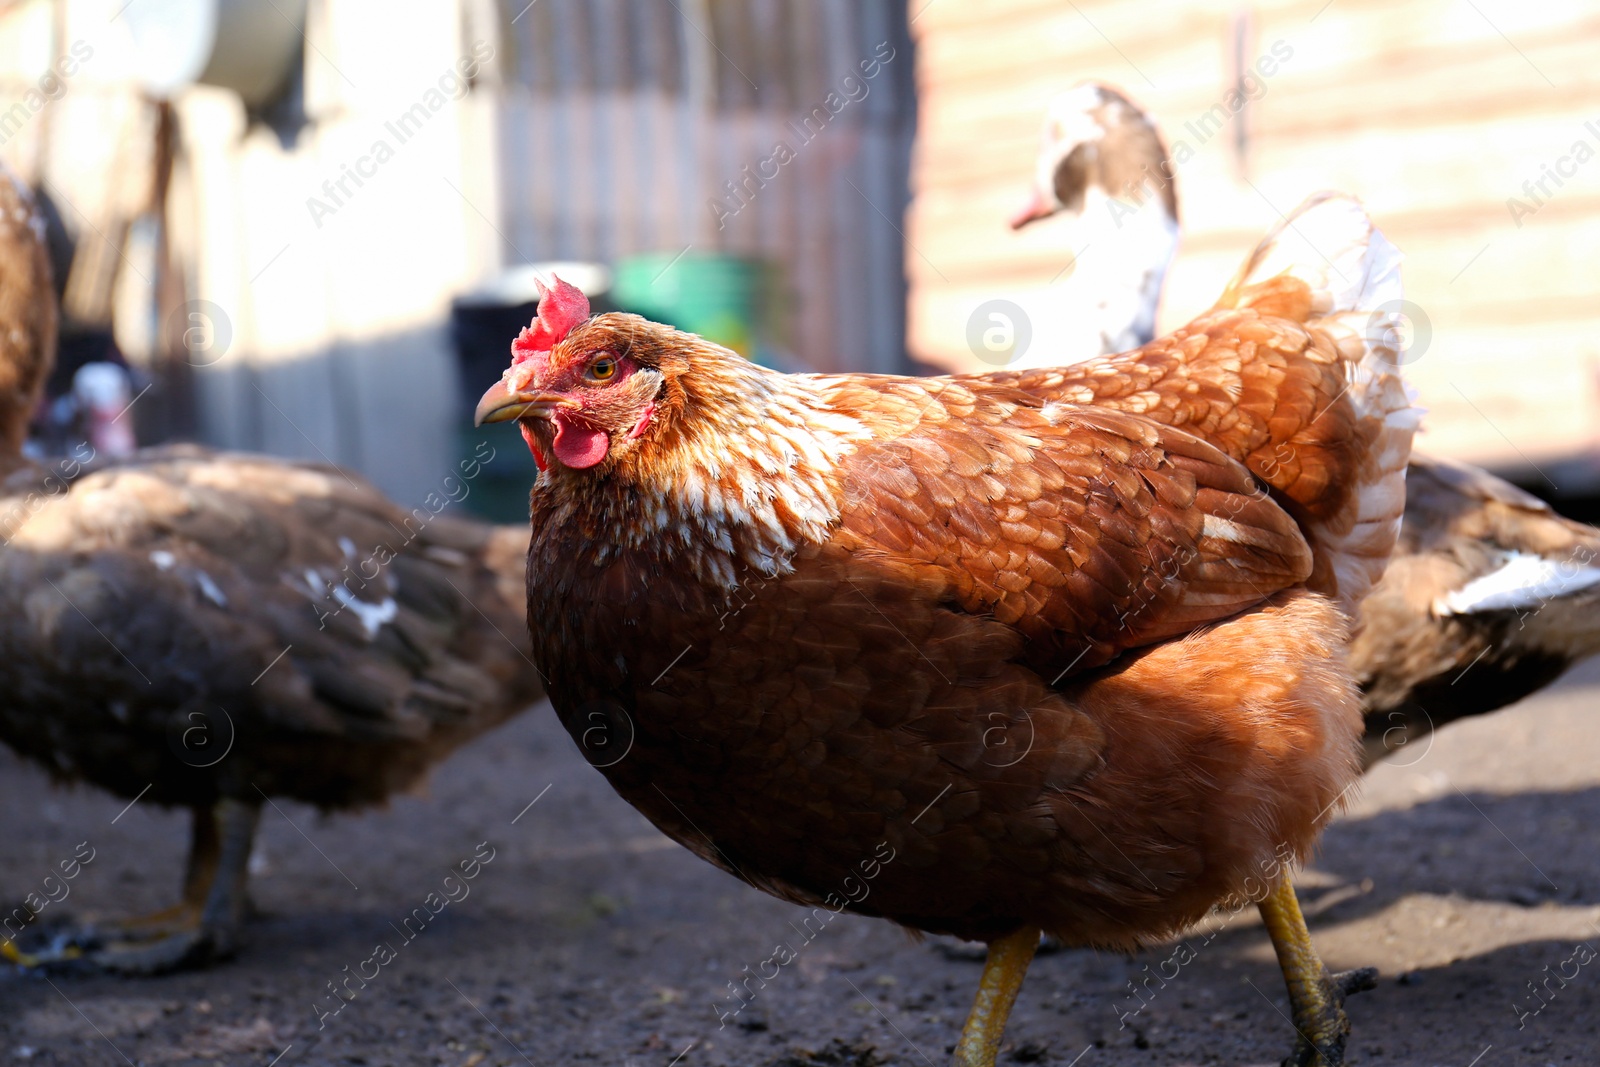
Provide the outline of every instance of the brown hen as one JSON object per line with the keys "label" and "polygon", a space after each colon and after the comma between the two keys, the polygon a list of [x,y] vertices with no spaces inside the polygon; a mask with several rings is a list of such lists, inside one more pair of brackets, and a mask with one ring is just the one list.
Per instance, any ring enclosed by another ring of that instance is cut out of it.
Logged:
{"label": "brown hen", "polygon": [[[999,375],[946,378],[776,374],[703,340],[626,314],[589,317],[580,293],[559,284],[513,347],[514,364],[480,402],[479,421],[516,420],[545,472],[533,490],[528,609],[535,650],[557,712],[578,743],[627,736],[602,766],[613,787],[664,831],[716,865],[787,900],[887,917],[908,927],[989,942],[990,959],[955,1062],[989,1065],[1041,928],[1072,944],[1128,949],[1185,928],[1220,903],[1258,900],[1285,965],[1300,1036],[1294,1062],[1340,1063],[1346,1030],[1342,983],[1315,959],[1282,860],[1305,855],[1357,773],[1361,717],[1344,654],[1348,611],[1381,574],[1398,527],[1414,412],[1384,360],[1379,307],[1398,296],[1397,255],[1351,199],[1322,197],[1262,243],[1214,312],[1145,353],[1104,361],[1103,374],[1127,382],[1120,406],[1080,391],[1025,389]],[[1140,359],[1232,363],[1240,388],[1183,400],[1147,386]],[[1189,428],[1164,425],[1138,409],[1171,402],[1197,405]],[[1305,234],[1322,254],[1295,253],[1293,234]]]}
{"label": "brown hen", "polygon": [[[542,691],[521,632],[525,531],[454,520],[439,513],[446,498],[408,512],[362,481],[334,468],[178,446],[97,464],[89,453],[37,464],[20,453],[25,418],[50,368],[55,314],[49,276],[25,191],[0,177],[0,505],[0,739],[62,780],[86,780],[130,800],[191,808],[194,828],[181,905],[161,915],[75,932],[72,947],[28,960],[15,941],[34,914],[26,904],[0,917],[0,953],[29,963],[77,958],[120,971],[153,972],[206,962],[235,951],[246,906],[247,865],[261,804],[288,796],[329,810],[375,804],[412,784],[449,752],[531,704]],[[475,471],[467,469],[443,491],[456,498]]]}

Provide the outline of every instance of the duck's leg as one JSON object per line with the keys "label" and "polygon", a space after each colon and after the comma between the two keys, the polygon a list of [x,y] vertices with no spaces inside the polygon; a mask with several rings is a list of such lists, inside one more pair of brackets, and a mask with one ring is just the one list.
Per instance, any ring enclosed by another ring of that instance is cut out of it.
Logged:
{"label": "duck's leg", "polygon": [[120,973],[153,974],[202,964],[230,956],[237,950],[240,930],[247,910],[248,864],[259,815],[259,804],[224,798],[207,811],[197,810],[191,853],[184,886],[184,902],[171,910],[172,915],[152,930],[127,929],[127,938],[106,942],[83,957],[89,964]]}
{"label": "duck's leg", "polygon": [[186,865],[183,889],[183,904],[196,908],[201,907],[217,873],[221,850],[221,837],[216,807],[197,807],[192,810],[191,845]]}
{"label": "duck's leg", "polygon": [[954,1055],[954,1067],[993,1067],[1007,1021],[1030,963],[1039,945],[1040,931],[1037,927],[1023,927],[990,943],[979,988]]}
{"label": "duck's leg", "polygon": [[162,937],[191,928],[198,922],[209,890],[216,876],[220,853],[220,837],[216,809],[210,805],[191,808],[191,844],[186,863],[180,903],[151,914],[97,923],[92,932],[97,942],[138,941]]}
{"label": "duck's leg", "polygon": [[29,967],[52,964],[68,964],[83,958],[85,947],[96,948],[119,943],[145,942],[181,933],[198,925],[207,895],[217,872],[220,843],[215,809],[209,805],[191,808],[191,844],[187,859],[181,900],[177,904],[150,914],[97,922],[87,927],[63,930],[53,937],[55,946],[32,954],[24,954],[10,940],[0,945],[0,958]]}
{"label": "duck's leg", "polygon": [[224,799],[215,809],[220,836],[217,875],[207,892],[201,922],[214,958],[230,956],[237,950],[243,923],[250,910],[248,887],[248,869],[260,813],[260,804]]}
{"label": "duck's leg", "polygon": [[1283,1063],[1285,1067],[1341,1067],[1350,1024],[1343,1006],[1348,994],[1374,988],[1378,972],[1371,967],[1330,975],[1315,950],[1291,882],[1285,877],[1258,905],[1263,921],[1272,940],[1289,993],[1293,1023],[1298,1033],[1295,1050]]}

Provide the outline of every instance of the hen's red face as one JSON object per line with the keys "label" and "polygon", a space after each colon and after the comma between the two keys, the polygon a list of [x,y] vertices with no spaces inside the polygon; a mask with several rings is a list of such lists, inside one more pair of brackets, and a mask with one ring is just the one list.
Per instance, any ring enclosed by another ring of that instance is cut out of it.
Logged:
{"label": "hen's red face", "polygon": [[484,394],[477,407],[475,424],[515,420],[541,470],[547,470],[552,456],[568,469],[584,470],[598,466],[620,448],[644,435],[650,429],[662,377],[637,359],[629,335],[602,319],[590,320],[588,303],[582,292],[557,277],[554,287],[544,291],[536,319],[512,344],[513,362],[499,381]]}

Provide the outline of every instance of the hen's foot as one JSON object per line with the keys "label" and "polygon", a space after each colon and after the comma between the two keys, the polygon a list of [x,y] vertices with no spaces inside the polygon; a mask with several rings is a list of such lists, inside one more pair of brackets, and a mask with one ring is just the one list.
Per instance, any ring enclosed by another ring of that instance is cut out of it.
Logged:
{"label": "hen's foot", "polygon": [[1325,971],[1320,975],[1315,993],[1306,998],[1307,1003],[1294,1005],[1293,1018],[1298,1034],[1295,1050],[1282,1063],[1282,1067],[1340,1067],[1345,1062],[1344,1046],[1351,1029],[1348,1017],[1344,1010],[1345,999],[1351,994],[1375,988],[1378,972],[1374,967],[1329,974]]}
{"label": "hen's foot", "polygon": [[1282,1063],[1282,1067],[1342,1067],[1345,1061],[1345,1044],[1351,1028],[1343,1003],[1350,994],[1376,987],[1377,969],[1367,968],[1330,974],[1317,956],[1292,886],[1286,878],[1258,906],[1279,959],[1291,1002],[1292,1021],[1298,1034],[1294,1051]]}
{"label": "hen's foot", "polygon": [[8,943],[0,947],[0,956],[23,967],[72,970],[99,969],[97,961],[101,953],[150,948],[153,943],[173,938],[189,940],[200,925],[202,908],[199,904],[183,903],[149,915],[84,924],[74,922],[39,924],[29,928],[21,937],[22,944]]}
{"label": "hen's foot", "polygon": [[11,941],[0,945],[0,958],[30,969],[62,973],[105,972],[128,975],[152,975],[209,964],[227,958],[236,951],[239,940],[237,927],[227,923],[213,925],[204,922],[200,909],[184,908],[185,916],[179,919],[164,913],[158,922],[150,917],[42,933],[31,938],[27,950]]}
{"label": "hen's foot", "polygon": [[[25,952],[16,943],[13,938],[0,943],[0,958],[19,966],[31,969],[39,967],[45,962],[45,958],[37,953]],[[75,957],[80,952],[73,946],[70,950]]]}

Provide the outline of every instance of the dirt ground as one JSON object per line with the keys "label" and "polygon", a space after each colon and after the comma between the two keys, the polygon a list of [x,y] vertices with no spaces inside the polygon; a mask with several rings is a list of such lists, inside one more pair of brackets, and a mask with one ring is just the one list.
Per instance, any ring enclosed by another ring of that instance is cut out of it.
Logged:
{"label": "dirt ground", "polygon": [[[943,1067],[980,970],[948,945],[913,942],[891,925],[844,915],[832,921],[734,1018],[727,983],[759,968],[780,941],[798,944],[801,910],[763,896],[671,845],[614,795],[542,707],[465,750],[436,773],[428,797],[402,797],[386,811],[325,819],[293,803],[265,810],[253,889],[262,914],[240,959],[207,972],[140,980],[0,973],[0,1065],[539,1065],[591,1063],[655,1067],[725,1064]],[[1447,1067],[1595,1063],[1599,1016],[1600,880],[1600,735],[1595,731],[1600,665],[1593,662],[1547,693],[1488,719],[1458,726],[1369,776],[1361,800],[1328,833],[1321,858],[1299,881],[1316,937],[1332,967],[1378,966],[1379,988],[1352,1000],[1351,1063]],[[1268,943],[1253,913],[1238,913],[1188,936],[1194,959],[1177,969],[1171,945],[1131,959],[1074,950],[1038,958],[1023,990],[1000,1062],[1062,1065],[1275,1064],[1292,1044],[1285,999]],[[53,789],[40,772],[0,753],[0,902],[19,901],[85,840],[95,852],[58,908],[84,917],[155,909],[173,901],[187,832],[184,817],[98,793]],[[462,897],[406,944],[392,926],[444,885],[449,866],[494,851]],[[393,959],[335,1016],[328,985],[362,966],[382,940],[402,944]],[[1127,983],[1153,975],[1142,1011]]]}

